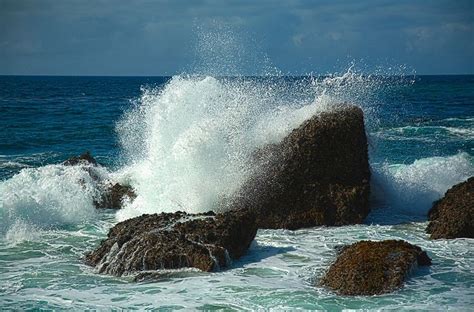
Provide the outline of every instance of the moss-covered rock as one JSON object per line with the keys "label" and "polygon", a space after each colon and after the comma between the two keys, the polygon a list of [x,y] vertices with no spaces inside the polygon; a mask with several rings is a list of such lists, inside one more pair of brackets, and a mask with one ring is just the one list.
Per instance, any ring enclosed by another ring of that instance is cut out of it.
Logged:
{"label": "moss-covered rock", "polygon": [[431,265],[431,260],[423,250],[419,247],[400,240],[388,240],[384,241],[361,241],[342,248],[339,255],[320,282],[320,285],[327,287],[342,295],[376,295],[394,291],[402,286],[407,275],[418,265]]}
{"label": "moss-covered rock", "polygon": [[470,177],[467,181],[454,186],[446,192],[445,196],[434,204],[428,215],[430,222],[426,230],[432,239],[439,239],[444,238],[448,239],[457,238],[474,238],[474,177]]}

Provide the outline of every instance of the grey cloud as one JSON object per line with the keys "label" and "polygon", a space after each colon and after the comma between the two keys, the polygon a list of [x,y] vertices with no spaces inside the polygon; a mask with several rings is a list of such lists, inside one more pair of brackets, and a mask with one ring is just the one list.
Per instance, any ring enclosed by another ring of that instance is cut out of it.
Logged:
{"label": "grey cloud", "polygon": [[[207,0],[186,1],[110,0],[84,1],[72,0],[66,1],[0,0],[0,74],[71,74],[94,75],[160,75],[192,71],[194,67],[210,67],[213,62],[231,63],[234,72],[240,71],[245,74],[257,74],[271,63],[284,73],[301,74],[311,71],[327,72],[344,65],[344,60],[355,58],[376,66],[388,59],[396,63],[414,68],[420,73],[473,73],[474,37],[473,29],[474,17],[472,1],[343,1],[339,0],[329,1],[229,1]],[[231,42],[218,42],[216,31],[233,32]],[[209,42],[201,42],[207,30]],[[238,69],[235,63],[242,63]]]}

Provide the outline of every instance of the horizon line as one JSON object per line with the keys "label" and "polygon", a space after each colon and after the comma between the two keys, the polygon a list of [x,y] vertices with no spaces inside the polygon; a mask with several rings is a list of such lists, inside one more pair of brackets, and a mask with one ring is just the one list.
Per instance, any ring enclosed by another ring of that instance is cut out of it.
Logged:
{"label": "horizon line", "polygon": [[[108,77],[113,78],[158,78],[167,77],[182,76],[186,75],[191,76],[202,76],[225,77],[235,78],[242,77],[307,77],[316,76],[314,77],[328,76],[332,74],[321,74],[317,75],[305,74],[296,75],[292,74],[284,75],[222,75],[200,74],[182,74],[166,75],[80,75],[68,74],[64,75],[48,74],[0,74],[0,77],[92,77],[100,77],[104,78]],[[362,73],[362,75],[383,76],[389,77],[406,76],[470,76],[474,76],[474,73],[455,73],[429,74],[408,74],[404,75],[402,74],[398,75],[394,74],[387,75],[379,74]]]}

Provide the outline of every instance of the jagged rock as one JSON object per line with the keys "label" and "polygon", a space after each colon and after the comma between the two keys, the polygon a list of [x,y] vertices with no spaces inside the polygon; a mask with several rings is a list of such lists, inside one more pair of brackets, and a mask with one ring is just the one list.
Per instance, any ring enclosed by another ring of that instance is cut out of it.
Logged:
{"label": "jagged rock", "polygon": [[136,194],[131,186],[123,185],[117,183],[114,184],[110,184],[105,187],[105,190],[101,197],[100,201],[94,202],[96,208],[122,209],[123,201],[127,199],[131,201],[136,198]]}
{"label": "jagged rock", "polygon": [[127,185],[122,185],[118,183],[113,184],[101,178],[100,169],[102,168],[92,156],[89,151],[87,151],[81,155],[72,157],[62,163],[64,164],[62,165],[69,166],[83,165],[82,169],[86,171],[90,175],[93,180],[97,182],[102,193],[99,199],[93,202],[96,208],[101,208],[118,209],[122,208],[123,201],[127,199],[132,201],[137,197],[132,187]]}
{"label": "jagged rock", "polygon": [[118,276],[131,273],[152,270],[191,267],[197,268],[203,271],[214,271],[229,265],[231,259],[237,259],[245,253],[256,234],[257,229],[254,215],[248,211],[240,210],[216,214],[211,212],[204,214],[189,214],[181,212],[144,215],[121,222],[116,225],[109,231],[108,236],[97,249],[86,255],[85,262],[89,265],[96,267],[99,272]]}
{"label": "jagged rock", "polygon": [[80,165],[97,165],[97,161],[93,158],[89,151],[87,151],[81,155],[72,157],[67,160],[63,162],[63,165],[69,166]]}
{"label": "jagged rock", "polygon": [[281,143],[267,146],[255,153],[256,167],[261,168],[259,173],[247,182],[229,206],[235,208],[243,207],[256,212],[258,228],[278,228],[295,229],[320,225],[341,225],[362,223],[369,212],[369,186],[370,173],[368,159],[367,142],[364,125],[363,111],[359,108],[351,105],[342,105],[333,111],[316,115],[291,132]]}
{"label": "jagged rock", "polygon": [[474,176],[466,181],[456,185],[447,191],[443,198],[435,202],[428,215],[430,222],[426,230],[430,234],[430,238],[435,239],[445,238],[449,239],[456,238],[474,238]]}
{"label": "jagged rock", "polygon": [[360,241],[343,248],[335,261],[321,280],[319,285],[327,287],[342,295],[375,295],[393,291],[403,286],[404,281],[409,273],[418,265],[422,266],[431,265],[431,260],[421,248],[401,240],[387,240],[378,242],[372,241]]}

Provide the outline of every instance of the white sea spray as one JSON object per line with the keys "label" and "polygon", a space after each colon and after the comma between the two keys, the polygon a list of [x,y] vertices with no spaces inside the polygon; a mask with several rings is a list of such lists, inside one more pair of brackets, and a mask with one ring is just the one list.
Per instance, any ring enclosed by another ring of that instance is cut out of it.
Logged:
{"label": "white sea spray", "polygon": [[[48,229],[70,224],[77,224],[96,217],[96,211],[92,202],[100,195],[97,183],[87,170],[87,166],[48,165],[36,168],[25,168],[11,178],[0,182],[0,233],[15,241],[21,240],[22,235],[26,240],[36,237],[32,234],[39,229]],[[96,168],[98,174],[106,175],[106,169]]]}

